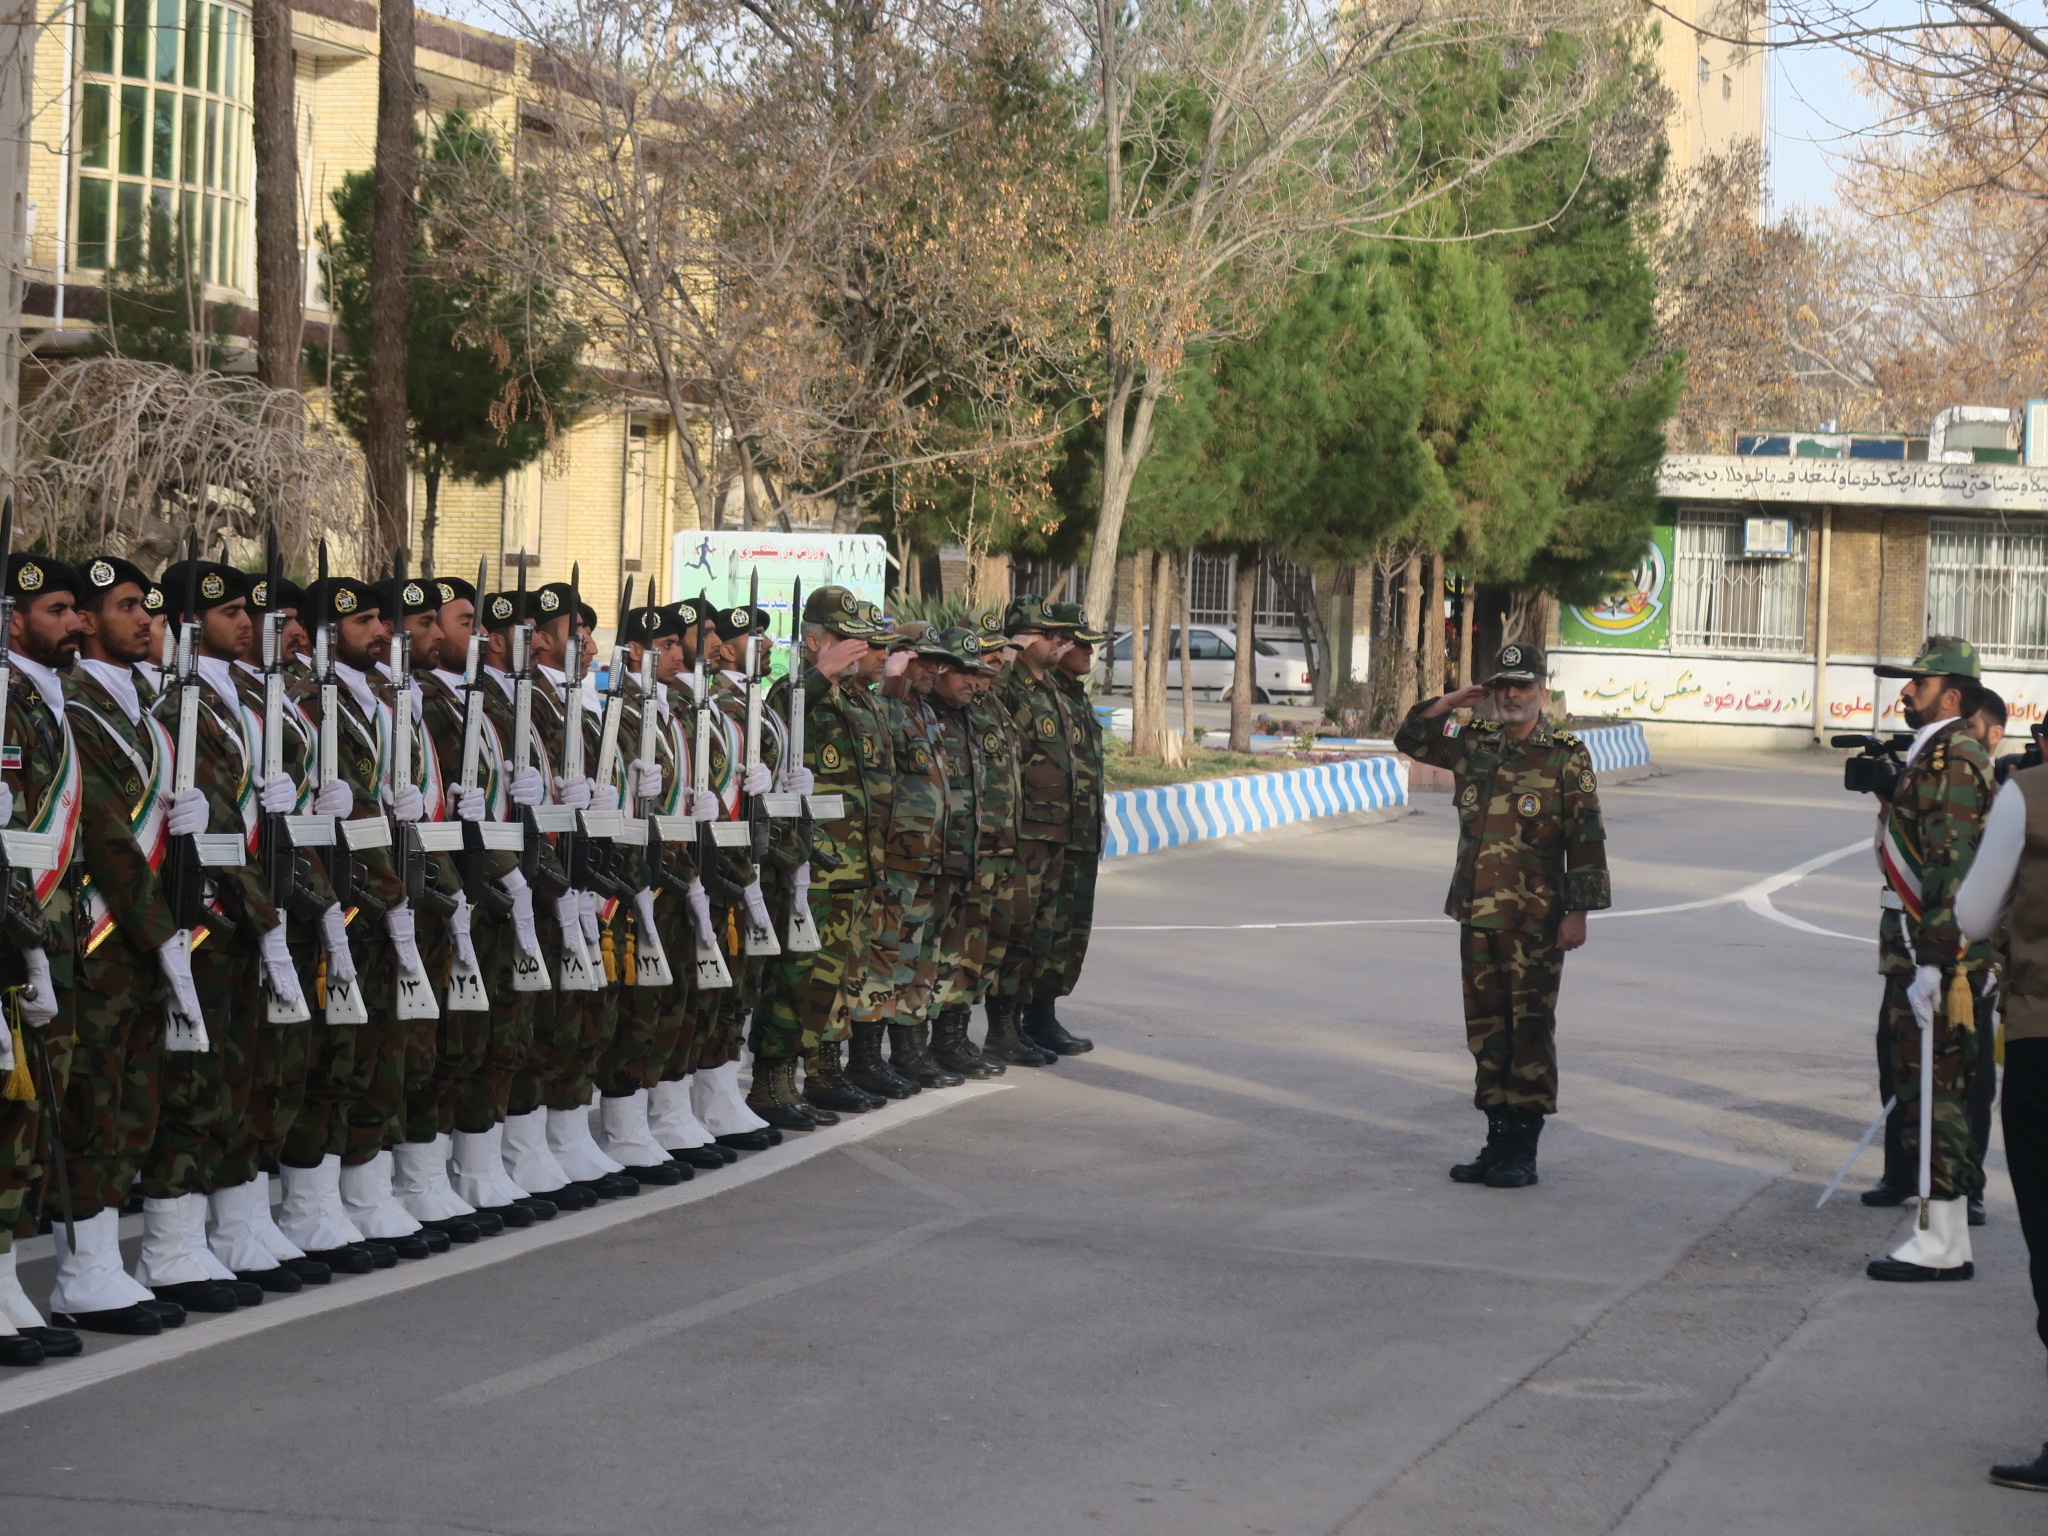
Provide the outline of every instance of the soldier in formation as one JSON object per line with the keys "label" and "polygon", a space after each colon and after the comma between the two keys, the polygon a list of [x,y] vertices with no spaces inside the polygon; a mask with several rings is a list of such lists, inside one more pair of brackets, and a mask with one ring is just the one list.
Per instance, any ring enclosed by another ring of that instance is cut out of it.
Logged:
{"label": "soldier in formation", "polygon": [[[0,935],[0,1363],[26,1365],[81,1352],[80,1330],[140,1336],[439,1252],[728,1166],[743,1153],[909,1096],[1090,1050],[1056,1018],[1085,957],[1102,829],[1102,733],[1085,691],[1097,635],[1077,608],[1026,597],[949,630],[896,622],[839,586],[807,594],[785,677],[770,683],[770,615],[757,606],[625,605],[610,655],[592,653],[596,615],[570,582],[492,593],[460,579],[322,575],[306,586],[190,556],[157,579],[112,554],[70,565],[19,553],[6,560]],[[53,1231],[58,1263],[47,1317],[17,1279],[13,1243],[43,1228]],[[140,1202],[141,1253],[124,1258],[118,1218]]]}

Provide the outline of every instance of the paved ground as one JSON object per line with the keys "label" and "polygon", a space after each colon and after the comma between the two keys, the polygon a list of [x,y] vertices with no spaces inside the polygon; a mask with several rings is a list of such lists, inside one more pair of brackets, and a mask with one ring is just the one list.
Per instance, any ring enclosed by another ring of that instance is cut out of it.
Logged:
{"label": "paved ground", "polygon": [[1452,829],[1441,797],[1398,824],[1134,863],[1107,877],[1097,946],[1070,1021],[1102,1042],[1092,1056],[870,1131],[863,1140],[782,1149],[741,1188],[702,1179],[658,1212],[456,1273],[452,1257],[405,1270],[413,1289],[342,1306],[346,1290],[184,1330],[185,1355],[25,1405],[72,1371],[123,1372],[119,1348],[0,1385],[0,1529],[41,1533],[886,1533],[890,1536],[1227,1536],[1315,1536],[2034,1532],[2048,1501],[1988,1485],[1983,1467],[2048,1433],[2048,1394],[2000,1159],[1976,1283],[1932,1289],[1870,1285],[1859,1272],[1896,1223],[1841,1196],[1817,1213],[1813,1199],[1871,1115],[1873,878],[1861,851],[1771,893],[1755,883],[1868,837],[1870,808],[1839,790],[1832,762],[1724,756],[1609,794],[1618,903],[1566,980],[1565,1109],[1545,1139],[1541,1187],[1517,1194],[1451,1186],[1443,1167],[1475,1144],[1448,925],[1418,921],[1440,902]]}

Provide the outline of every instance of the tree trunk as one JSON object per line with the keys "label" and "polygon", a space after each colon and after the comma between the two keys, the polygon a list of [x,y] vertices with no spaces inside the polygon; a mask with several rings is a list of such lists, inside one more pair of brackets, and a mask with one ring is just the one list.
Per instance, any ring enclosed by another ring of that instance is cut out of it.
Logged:
{"label": "tree trunk", "polygon": [[258,308],[257,378],[271,388],[297,390],[300,384],[303,318],[303,285],[299,222],[291,0],[250,0],[253,59],[253,144],[255,168],[255,279]]}
{"label": "tree trunk", "polygon": [[1113,581],[1107,620],[1102,627],[1111,637],[1100,658],[1101,674],[1099,692],[1106,695],[1113,690],[1114,678],[1114,659],[1118,641],[1119,600],[1120,584]]}
{"label": "tree trunk", "polygon": [[1154,384],[1149,375],[1143,383],[1126,382],[1121,390],[1113,390],[1105,419],[1103,477],[1089,576],[1084,595],[1084,608],[1091,623],[1102,624],[1109,608],[1122,529],[1136,472],[1150,446],[1158,396],[1164,383]]}
{"label": "tree trunk", "polygon": [[413,0],[382,0],[379,9],[379,45],[374,197],[370,261],[370,323],[365,448],[374,541],[371,563],[379,565],[407,546],[407,378],[409,267],[414,241],[415,138],[416,91]]}
{"label": "tree trunk", "polygon": [[1424,674],[1428,691],[1431,696],[1444,693],[1446,684],[1446,651],[1444,626],[1445,562],[1441,550],[1431,552],[1429,559],[1424,632],[1423,636]]}
{"label": "tree trunk", "polygon": [[1150,553],[1141,551],[1133,557],[1133,613],[1130,676],[1132,719],[1132,752],[1134,756],[1147,757],[1157,755],[1159,744],[1148,735],[1151,723],[1147,697],[1150,680],[1149,655],[1154,636],[1149,623]]}
{"label": "tree trunk", "polygon": [[1399,653],[1395,704],[1397,718],[1404,718],[1418,700],[1417,685],[1419,646],[1418,633],[1422,594],[1421,557],[1412,553],[1405,562],[1399,635]]}
{"label": "tree trunk", "polygon": [[1357,566],[1350,564],[1341,564],[1335,568],[1329,643],[1331,647],[1331,682],[1333,697],[1346,695],[1357,680],[1353,668],[1355,647]]}
{"label": "tree trunk", "polygon": [[1229,747],[1234,752],[1249,753],[1253,699],[1256,684],[1254,633],[1261,553],[1254,549],[1239,552],[1233,590],[1235,631],[1234,642],[1235,657],[1231,695]]}
{"label": "tree trunk", "polygon": [[1191,616],[1189,598],[1193,552],[1191,547],[1179,556],[1178,605],[1180,632],[1181,729],[1184,743],[1191,747],[1194,741],[1193,704],[1194,692],[1191,650]]}
{"label": "tree trunk", "polygon": [[1457,686],[1461,689],[1470,686],[1473,680],[1474,648],[1474,629],[1476,618],[1475,592],[1469,577],[1460,580]]}
{"label": "tree trunk", "polygon": [[438,466],[430,464],[422,470],[424,500],[420,544],[420,569],[422,573],[432,572],[435,563],[437,524],[438,494],[441,472]]}
{"label": "tree trunk", "polygon": [[1152,553],[1150,642],[1147,657],[1148,733],[1156,752],[1163,752],[1166,726],[1166,698],[1172,639],[1171,632],[1174,607],[1173,574],[1175,562],[1170,552],[1162,550]]}

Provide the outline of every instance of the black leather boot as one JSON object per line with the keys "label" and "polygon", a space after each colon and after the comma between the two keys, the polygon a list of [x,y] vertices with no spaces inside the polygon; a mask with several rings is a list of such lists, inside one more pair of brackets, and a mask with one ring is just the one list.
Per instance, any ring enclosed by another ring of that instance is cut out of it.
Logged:
{"label": "black leather boot", "polygon": [[965,1078],[945,1069],[932,1057],[927,1043],[930,1027],[926,1022],[892,1023],[888,1025],[891,1067],[901,1075],[906,1073],[924,1088],[943,1088],[963,1085]]}
{"label": "black leather boot", "polygon": [[83,1342],[79,1333],[69,1329],[51,1326],[27,1326],[19,1330],[21,1336],[37,1342],[42,1348],[46,1359],[77,1357],[83,1353]]}
{"label": "black leather boot", "polygon": [[943,1068],[969,1079],[984,1080],[1001,1075],[1006,1071],[1006,1064],[983,1055],[974,1045],[968,1033],[969,1009],[967,1005],[957,1005],[942,1010],[933,1027],[929,1054]]}
{"label": "black leather boot", "polygon": [[1053,1064],[1059,1058],[1022,1035],[1018,1027],[1017,1007],[1014,1002],[991,997],[985,1003],[988,1025],[982,1051],[984,1055],[1009,1064],[1040,1066]]}
{"label": "black leather boot", "polygon": [[854,1023],[852,1027],[851,1057],[846,1074],[848,1079],[863,1090],[890,1099],[905,1099],[920,1091],[918,1083],[899,1076],[882,1057],[882,1045],[887,1026],[880,1023]]}
{"label": "black leather boot", "polygon": [[757,1058],[746,1100],[748,1109],[772,1126],[785,1130],[814,1131],[820,1123],[797,1094],[795,1084],[795,1060],[791,1058]]}
{"label": "black leather boot", "polygon": [[1990,1481],[2001,1486],[2027,1490],[2048,1492],[2048,1444],[2043,1445],[2040,1455],[2030,1461],[1993,1465],[1990,1471]]}
{"label": "black leather boot", "polygon": [[884,1106],[888,1101],[880,1095],[872,1094],[850,1082],[844,1073],[839,1042],[823,1043],[803,1058],[804,1074],[802,1099],[808,1105],[831,1112],[864,1113]]}
{"label": "black leather boot", "polygon": [[1046,999],[1023,1005],[1020,1011],[1022,1033],[1040,1048],[1061,1056],[1084,1054],[1094,1048],[1094,1041],[1072,1035],[1056,1017],[1056,1000]]}
{"label": "black leather boot", "polygon": [[1488,1187],[1512,1189],[1532,1186],[1538,1183],[1537,1164],[1537,1145],[1545,1118],[1541,1110],[1516,1107],[1505,1112],[1509,1115],[1508,1143],[1504,1156],[1483,1177]]}
{"label": "black leather boot", "polygon": [[38,1341],[15,1333],[0,1335],[0,1366],[14,1366],[25,1367],[42,1365],[46,1357],[44,1349]]}
{"label": "black leather boot", "polygon": [[1484,1146],[1472,1161],[1455,1165],[1450,1170],[1450,1177],[1455,1181],[1468,1184],[1484,1183],[1488,1173],[1504,1159],[1509,1135],[1509,1112],[1504,1106],[1486,1109],[1487,1131]]}

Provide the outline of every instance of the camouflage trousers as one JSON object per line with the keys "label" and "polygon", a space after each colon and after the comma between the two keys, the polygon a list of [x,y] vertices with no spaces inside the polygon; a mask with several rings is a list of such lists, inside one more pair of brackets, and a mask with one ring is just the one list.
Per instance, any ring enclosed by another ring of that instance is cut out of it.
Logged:
{"label": "camouflage trousers", "polygon": [[[1932,1032],[1934,1049],[1930,1189],[1934,1199],[1981,1196],[1985,1186],[1984,1172],[1970,1129],[1968,1106],[1979,1050],[1976,1009],[1960,1020],[1950,1018],[1946,1005],[1948,973],[1944,974],[1942,1005],[1937,1011]],[[1920,1101],[1922,1034],[1906,996],[1911,975],[1886,974],[1882,1009],[1892,1048],[1892,1078],[1909,1187],[1917,1190],[1921,1114]]]}
{"label": "camouflage trousers", "polygon": [[62,991],[59,1017],[44,1031],[24,1029],[22,1041],[37,1098],[25,1101],[0,1099],[0,1252],[5,1252],[12,1238],[34,1236],[44,1209],[55,1210],[55,1194],[49,1191],[52,1152],[48,1129],[48,1109],[53,1100],[60,1105],[67,1091],[73,1048],[72,991]]}
{"label": "camouflage trousers", "polygon": [[1035,910],[1035,891],[1022,873],[1017,855],[982,853],[972,896],[973,920],[980,925],[981,969],[975,978],[971,996],[957,1000],[968,1003],[979,1002],[995,988],[1013,936],[1028,934],[1029,920]]}
{"label": "camouflage trousers", "polygon": [[1062,860],[1060,886],[1052,903],[1052,930],[1047,937],[1044,958],[1035,971],[1025,1002],[1050,1001],[1073,993],[1086,957],[1092,931],[1100,857],[1099,848],[1068,847]]}
{"label": "camouflage trousers", "polygon": [[159,977],[155,956],[138,956],[116,934],[80,962],[80,983],[73,995],[75,1040],[61,1126],[67,1157],[74,1218],[83,1219],[123,1202],[147,1155],[156,1132],[166,1019],[158,999]]}
{"label": "camouflage trousers", "polygon": [[[436,1135],[457,1131],[486,1132],[496,1120],[484,1083],[499,1009],[513,1013],[508,960],[500,965],[501,938],[509,924],[481,911],[472,913],[471,938],[489,1004],[485,1012],[448,1009],[446,984],[454,963],[452,940],[442,965],[434,969],[443,986],[443,1010],[437,1033],[433,1077],[434,1127]],[[412,1140],[417,1127],[409,1105],[407,1133]]]}
{"label": "camouflage trousers", "polygon": [[937,970],[934,898],[938,882],[933,874],[885,867],[880,873],[866,931],[866,966],[850,1017],[855,1023],[912,1022],[928,1017]]}
{"label": "camouflage trousers", "polygon": [[[446,1008],[446,977],[453,945],[442,923],[421,923],[416,937],[422,964],[441,1006],[438,1018],[393,1020],[398,1032],[404,1086],[401,1110],[390,1136],[396,1142],[425,1142],[434,1140],[443,1128],[440,1103],[446,1086],[440,1081],[438,1064],[442,1033],[447,1029],[449,1017]],[[481,1015],[456,1015],[457,1021],[476,1019]],[[468,1027],[458,1021],[458,1029]]]}
{"label": "camouflage trousers", "polygon": [[750,1046],[756,1057],[767,1059],[794,1058],[814,1049],[818,1044],[843,1039],[848,1032],[853,993],[866,970],[864,944],[873,888],[810,892],[809,901],[821,944],[814,954],[786,954],[769,965],[762,998],[754,1010]]}
{"label": "camouflage trousers", "polygon": [[991,995],[1003,1000],[1018,1003],[1034,1001],[1039,974],[1052,971],[1051,953],[1057,933],[1060,893],[1064,882],[1067,850],[1064,844],[1036,838],[1019,839],[1016,869],[1023,889],[1018,893],[1015,918],[1006,935],[1002,965]]}
{"label": "camouflage trousers", "polygon": [[935,898],[935,974],[930,1012],[933,1017],[945,1009],[972,1005],[979,995],[988,960],[990,891],[988,874],[978,868],[971,877],[946,877],[940,884],[951,888]]}
{"label": "camouflage trousers", "polygon": [[618,1028],[620,1013],[620,989],[616,982],[618,960],[625,948],[617,912],[610,921],[599,921],[600,989],[594,992],[554,994],[560,1017],[552,1027],[543,1027],[537,1017],[534,1055],[541,1070],[543,1104],[550,1109],[564,1110],[587,1107],[595,1090],[595,1076],[600,1060],[610,1048]]}
{"label": "camouflage trousers", "polygon": [[354,1035],[351,1068],[342,1086],[344,1095],[340,1117],[340,1155],[344,1164],[354,1166],[371,1162],[396,1140],[404,1112],[409,1032],[423,1021],[399,1021],[393,1014],[397,974],[388,940],[374,940],[358,945],[359,979],[369,1017],[366,1023],[344,1032]]}
{"label": "camouflage trousers", "polygon": [[329,1025],[324,1018],[325,960],[300,973],[312,982],[309,999],[313,1016],[307,1035],[308,1055],[303,1092],[290,1124],[286,1127],[279,1159],[284,1166],[316,1167],[326,1155],[342,1153],[346,1137],[346,1112],[355,1082],[358,1026]]}
{"label": "camouflage trousers", "polygon": [[[312,1021],[291,1025],[263,1025],[256,1034],[258,1062],[247,1114],[249,1134],[253,1137],[256,1168],[273,1172],[282,1160],[282,1149],[305,1105],[319,1031],[325,1028],[314,1005],[313,982],[319,967],[319,944],[310,934],[290,945],[296,972],[306,990]],[[294,926],[310,930],[311,923]]]}
{"label": "camouflage trousers", "polygon": [[637,986],[643,953],[638,934],[638,922],[629,905],[622,914],[622,931],[630,934],[626,965],[620,978],[617,1024],[613,1039],[596,1067],[596,1084],[608,1096],[627,1096],[659,1081],[684,1026],[683,1000],[692,949],[684,898],[671,892],[655,893],[655,931],[674,983],[656,986]]}
{"label": "camouflage trousers", "polygon": [[1483,1110],[1499,1108],[1535,1108],[1548,1115],[1557,1109],[1558,1073],[1555,1046],[1555,1009],[1562,973],[1562,953],[1550,933],[1483,929],[1461,925],[1460,949],[1467,1042],[1476,1062],[1475,1106]]}
{"label": "camouflage trousers", "polygon": [[452,1072],[449,1108],[454,1129],[472,1133],[485,1131],[507,1115],[514,1076],[523,1069],[532,1044],[537,994],[515,991],[513,970],[518,951],[514,927],[509,917],[497,920],[486,919],[475,924],[478,957],[491,1003],[484,1056],[474,1075],[466,1075],[461,1062]]}
{"label": "camouflage trousers", "polygon": [[569,1072],[575,1051],[580,1047],[583,1032],[582,999],[590,994],[564,993],[559,990],[563,938],[549,902],[537,902],[536,929],[544,960],[557,985],[554,991],[532,993],[532,1032],[524,1058],[511,1076],[508,1093],[508,1113],[518,1116],[547,1105],[549,1092],[555,1082]]}
{"label": "camouflage trousers", "polygon": [[249,1104],[251,1069],[247,985],[252,956],[237,947],[234,934],[213,934],[192,953],[193,979],[210,1042],[207,1051],[166,1052],[160,1076],[160,1099],[156,1132],[140,1172],[140,1191],[146,1198],[165,1198],[213,1191]]}

